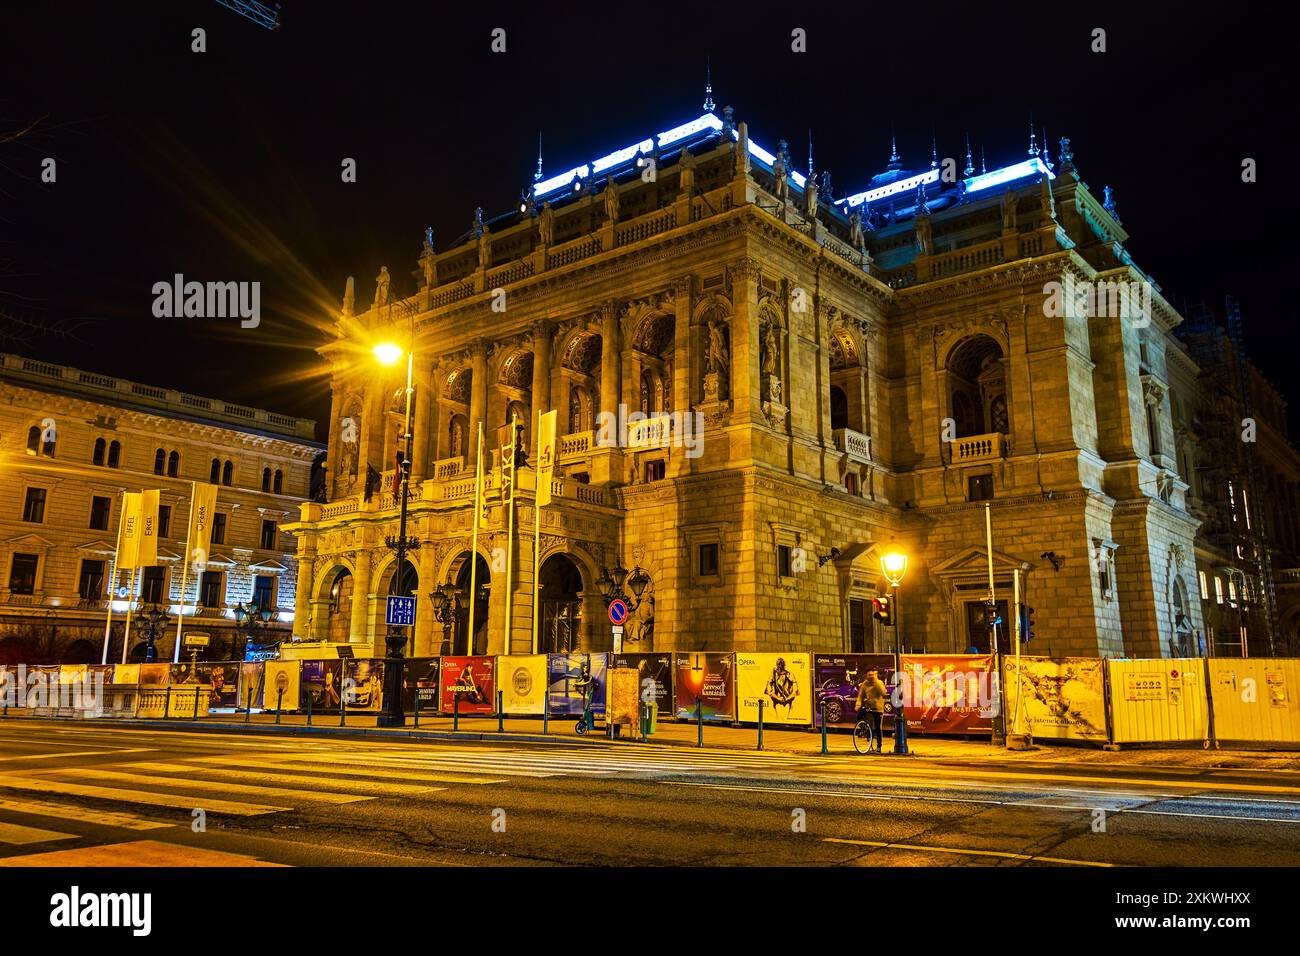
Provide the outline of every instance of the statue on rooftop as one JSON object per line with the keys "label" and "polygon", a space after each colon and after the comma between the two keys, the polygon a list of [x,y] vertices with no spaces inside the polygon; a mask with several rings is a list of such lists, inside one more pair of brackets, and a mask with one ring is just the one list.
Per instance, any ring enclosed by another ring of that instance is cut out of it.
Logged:
{"label": "statue on rooftop", "polygon": [[616,223],[619,217],[619,195],[618,188],[612,175],[607,178],[604,194],[605,209],[609,222]]}
{"label": "statue on rooftop", "polygon": [[861,211],[861,206],[858,206],[851,214],[849,218],[850,234],[851,245],[856,249],[860,249],[864,246],[865,239]]}
{"label": "statue on rooftop", "polygon": [[1009,189],[1002,195],[1001,208],[1003,227],[1004,232],[1014,232],[1017,227],[1017,197],[1014,190]]}
{"label": "statue on rooftop", "polygon": [[433,233],[432,226],[427,226],[425,232],[423,241],[422,252],[422,256],[434,256]]}
{"label": "statue on rooftop", "polygon": [[551,247],[554,241],[554,213],[550,203],[546,202],[542,207],[538,219],[540,245]]}
{"label": "statue on rooftop", "polygon": [[375,307],[387,305],[389,301],[391,281],[389,273],[386,266],[381,266],[380,272],[376,279],[376,288],[374,302]]}
{"label": "statue on rooftop", "polygon": [[819,204],[818,187],[816,177],[810,175],[805,181],[804,193],[805,207],[804,211],[806,216],[809,220],[815,220]]}
{"label": "statue on rooftop", "polygon": [[775,179],[776,198],[783,206],[788,200],[788,168],[785,158],[786,141],[782,140],[778,144],[778,149],[774,159],[772,168]]}
{"label": "statue on rooftop", "polygon": [[483,219],[482,207],[477,207],[474,211],[471,228],[471,234],[476,238],[482,235],[485,230]]}

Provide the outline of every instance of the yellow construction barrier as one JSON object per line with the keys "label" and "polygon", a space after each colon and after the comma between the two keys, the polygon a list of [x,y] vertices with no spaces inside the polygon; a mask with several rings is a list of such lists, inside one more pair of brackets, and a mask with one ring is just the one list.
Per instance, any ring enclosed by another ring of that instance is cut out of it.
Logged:
{"label": "yellow construction barrier", "polygon": [[1283,743],[1300,743],[1300,660],[1272,658],[1215,658],[1209,660],[1209,685],[1214,718],[1215,738],[1222,741],[1249,741]]}
{"label": "yellow construction barrier", "polygon": [[1109,698],[1112,716],[1112,739],[1114,743],[1209,741],[1209,708],[1205,675],[1207,662],[1201,658],[1142,660],[1108,660]]}

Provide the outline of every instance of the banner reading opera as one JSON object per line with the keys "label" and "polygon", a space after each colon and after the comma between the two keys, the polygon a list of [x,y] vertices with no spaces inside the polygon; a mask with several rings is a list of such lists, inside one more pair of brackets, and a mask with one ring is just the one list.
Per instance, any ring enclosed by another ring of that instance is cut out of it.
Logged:
{"label": "banner reading opera", "polygon": [[757,722],[759,717],[759,701],[763,702],[763,722],[772,724],[808,725],[812,719],[811,668],[809,655],[805,653],[768,653],[736,652],[735,657],[735,676],[738,719],[743,722]]}
{"label": "banner reading opera", "polygon": [[672,676],[673,672],[673,659],[671,654],[644,653],[646,654],[619,654],[611,656],[611,668],[635,668],[638,672],[641,701],[646,702],[652,701],[658,705],[658,719],[666,719],[673,715],[674,705]]}
{"label": "banner reading opera", "polygon": [[[849,653],[834,655],[815,655],[813,666],[816,691],[813,714],[813,724],[819,727],[824,704],[825,719],[828,726],[854,726],[860,718],[857,712],[857,697],[859,688],[869,671],[875,670],[880,680],[891,690],[894,680],[894,659],[892,654]],[[892,706],[887,700],[886,713],[892,713]]]}
{"label": "banner reading opera", "polygon": [[908,730],[923,733],[950,734],[991,734],[993,719],[999,710],[998,683],[991,655],[906,655],[902,656],[900,679]]}
{"label": "banner reading opera", "polygon": [[608,655],[601,653],[568,653],[548,655],[548,677],[547,706],[549,714],[577,716],[584,712],[584,693],[591,699],[593,714],[605,714],[607,682],[606,672]]}
{"label": "banner reading opera", "polygon": [[503,712],[512,715],[541,715],[545,712],[547,700],[547,654],[532,655],[505,655],[497,657],[497,673],[502,699]]}
{"label": "banner reading opera", "polygon": [[729,723],[735,720],[736,706],[733,654],[695,652],[675,655],[675,674],[674,683],[676,703],[675,713],[678,718],[692,720],[696,718],[698,697],[703,720]]}
{"label": "banner reading opera", "polygon": [[454,656],[441,658],[441,676],[440,708],[443,713],[453,713],[459,701],[458,710],[460,714],[490,714],[495,712],[495,681],[494,658],[489,656]]}
{"label": "banner reading opera", "polygon": [[1015,656],[1004,657],[1006,730],[1013,733],[1016,723],[1018,706],[1021,731],[1043,738],[1103,741],[1108,740],[1103,660],[1096,658],[1062,658],[1026,657],[1022,655],[1018,674]]}

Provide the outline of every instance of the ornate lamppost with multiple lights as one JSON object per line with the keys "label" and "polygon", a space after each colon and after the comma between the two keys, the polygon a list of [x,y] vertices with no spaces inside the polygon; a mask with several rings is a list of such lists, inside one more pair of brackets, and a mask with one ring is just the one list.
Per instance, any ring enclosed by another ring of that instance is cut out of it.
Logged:
{"label": "ornate lamppost with multiple lights", "polygon": [[[623,565],[621,561],[617,561],[612,570],[604,566],[596,583],[604,599],[607,608],[617,599],[623,600],[627,605],[629,618],[641,604],[642,595],[652,579],[647,571],[638,565],[630,572]],[[629,596],[625,587],[632,592]]]}
{"label": "ornate lamppost with multiple lights", "polygon": [[[407,552],[419,549],[419,540],[407,538],[409,483],[413,453],[413,347],[404,349],[398,345],[386,343],[374,346],[373,352],[382,365],[393,366],[405,355],[406,360],[406,379],[403,453],[400,463],[399,520],[398,536],[386,536],[386,544],[396,552],[396,562],[394,594],[409,596],[410,590],[406,585]],[[407,639],[403,627],[389,627],[386,637],[386,650],[382,707],[377,719],[377,727],[404,727],[405,719],[401,701],[404,648]]]}
{"label": "ornate lamppost with multiple lights", "polygon": [[899,601],[899,593],[901,582],[907,570],[908,558],[904,552],[891,550],[881,556],[882,572],[889,582],[892,590],[892,599],[891,603],[895,641],[895,655],[896,659],[894,705],[894,722],[895,736],[893,754],[908,755],[906,733],[905,696],[903,682],[904,678],[901,663],[901,621]]}
{"label": "ornate lamppost with multiple lights", "polygon": [[430,595],[435,619],[443,625],[443,640],[440,655],[450,655],[453,651],[451,644],[452,627],[459,619],[463,608],[461,591],[448,581],[432,591]]}
{"label": "ornate lamppost with multiple lights", "polygon": [[[270,621],[275,612],[272,608],[263,608],[258,603],[251,601],[246,604],[237,604],[232,610],[235,617],[237,630],[243,639],[244,645],[237,659],[242,659],[246,656],[248,644],[252,642],[260,633],[264,638],[269,628]],[[266,640],[256,642],[265,644]]]}
{"label": "ornate lamppost with multiple lights", "polygon": [[145,662],[153,664],[156,660],[156,652],[155,643],[160,629],[164,629],[170,620],[170,616],[159,606],[151,603],[140,612],[138,619],[139,624],[145,631],[147,644]]}

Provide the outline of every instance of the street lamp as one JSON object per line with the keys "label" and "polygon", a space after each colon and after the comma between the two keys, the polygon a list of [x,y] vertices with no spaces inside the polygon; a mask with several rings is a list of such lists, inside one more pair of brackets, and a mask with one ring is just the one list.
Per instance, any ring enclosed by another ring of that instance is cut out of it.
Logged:
{"label": "street lamp", "polygon": [[272,608],[263,608],[257,603],[251,601],[247,604],[237,604],[233,609],[238,630],[244,640],[244,652],[241,656],[246,656],[247,645],[259,631],[264,634],[274,613]]}
{"label": "street lamp", "polygon": [[[408,349],[392,343],[381,343],[374,346],[373,353],[382,366],[395,366],[404,355],[406,359],[406,394],[404,429],[404,449],[400,466],[400,511],[398,535],[395,545],[396,555],[395,586],[394,593],[403,596],[410,595],[406,584],[406,557],[408,543],[406,535],[413,436],[413,347]],[[404,727],[405,719],[401,701],[402,685],[402,660],[406,636],[400,627],[390,627],[386,636],[386,654],[382,708],[377,720],[378,727]]]}
{"label": "street lamp", "polygon": [[145,660],[147,664],[156,662],[155,642],[158,632],[161,628],[165,628],[169,620],[169,615],[157,605],[153,603],[140,612],[139,621],[146,633],[147,647]]}
{"label": "street lamp", "polygon": [[904,552],[890,550],[881,556],[881,569],[892,588],[892,609],[895,638],[896,669],[895,674],[895,737],[893,753],[899,755],[908,755],[906,735],[905,695],[903,691],[903,671],[901,663],[901,653],[899,588],[908,566],[908,557]]}
{"label": "street lamp", "polygon": [[435,619],[443,625],[444,635],[441,654],[452,654],[451,639],[451,627],[458,619],[462,610],[460,591],[452,584],[448,582],[433,590],[430,595]]}

